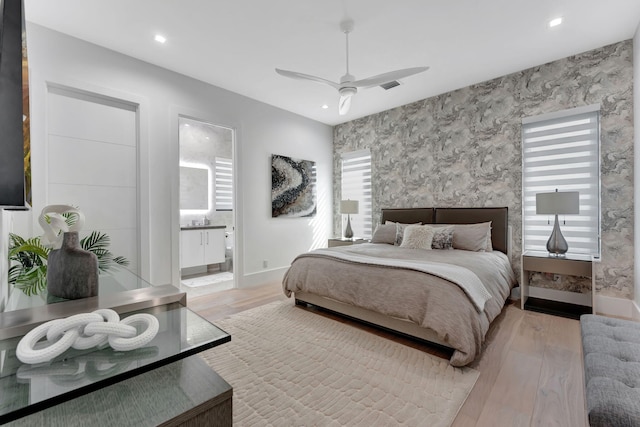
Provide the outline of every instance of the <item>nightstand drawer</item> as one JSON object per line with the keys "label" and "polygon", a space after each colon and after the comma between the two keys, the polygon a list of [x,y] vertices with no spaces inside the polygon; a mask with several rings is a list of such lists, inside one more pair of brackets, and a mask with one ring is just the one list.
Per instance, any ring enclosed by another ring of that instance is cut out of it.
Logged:
{"label": "nightstand drawer", "polygon": [[592,277],[592,263],[589,261],[585,261],[548,257],[548,258],[524,256],[522,261],[524,270],[558,274],[583,277]]}

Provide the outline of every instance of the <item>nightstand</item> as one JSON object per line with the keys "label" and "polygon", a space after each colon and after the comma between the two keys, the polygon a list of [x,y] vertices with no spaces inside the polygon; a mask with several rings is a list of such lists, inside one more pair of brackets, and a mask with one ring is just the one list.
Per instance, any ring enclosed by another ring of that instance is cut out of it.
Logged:
{"label": "nightstand", "polygon": [[[576,318],[583,314],[595,313],[595,283],[594,262],[600,260],[588,255],[568,255],[564,257],[550,257],[547,252],[527,251],[521,255],[522,271],[520,288],[521,294],[521,308],[565,317]],[[534,287],[529,287],[529,276],[530,272],[537,272],[591,278],[591,293],[581,293]]]}
{"label": "nightstand", "polygon": [[367,243],[367,240],[359,238],[348,239],[346,238],[332,238],[328,239],[328,247],[347,246],[355,244]]}

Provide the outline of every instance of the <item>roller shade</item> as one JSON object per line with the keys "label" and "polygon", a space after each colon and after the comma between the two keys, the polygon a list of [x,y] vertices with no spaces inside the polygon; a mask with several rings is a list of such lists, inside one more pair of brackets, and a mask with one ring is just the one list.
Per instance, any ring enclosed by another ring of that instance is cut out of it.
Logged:
{"label": "roller shade", "polygon": [[215,211],[229,211],[233,209],[233,166],[232,159],[217,157],[215,159]]}
{"label": "roller shade", "polygon": [[[372,235],[372,207],[371,174],[371,155],[369,150],[361,150],[359,151],[346,153],[342,154],[342,179],[341,196],[342,200],[357,200],[359,203],[359,213],[351,216],[351,224],[353,231],[355,237],[370,239]],[[343,227],[346,226],[346,216],[343,214]]]}
{"label": "roller shade", "polygon": [[569,246],[569,253],[595,255],[600,256],[600,157],[599,106],[589,106],[546,115],[524,119],[522,124],[523,250],[546,251],[546,243],[552,231],[554,217],[550,215],[536,215],[536,193],[562,192],[579,191],[579,215],[559,215],[561,230]]}

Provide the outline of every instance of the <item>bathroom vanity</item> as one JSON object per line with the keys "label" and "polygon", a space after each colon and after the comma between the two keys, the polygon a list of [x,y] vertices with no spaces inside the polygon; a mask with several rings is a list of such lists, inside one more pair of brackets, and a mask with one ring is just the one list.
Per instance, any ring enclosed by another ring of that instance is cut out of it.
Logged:
{"label": "bathroom vanity", "polygon": [[222,263],[225,262],[225,225],[204,225],[202,226],[195,226],[181,227],[180,236],[180,242],[181,246],[180,255],[180,265],[182,269],[191,267]]}

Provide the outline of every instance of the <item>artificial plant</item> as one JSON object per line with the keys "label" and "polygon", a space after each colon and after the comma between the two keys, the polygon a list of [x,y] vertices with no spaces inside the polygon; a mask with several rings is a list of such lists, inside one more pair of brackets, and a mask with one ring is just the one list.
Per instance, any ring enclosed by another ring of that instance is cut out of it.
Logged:
{"label": "artificial plant", "polygon": [[[47,266],[48,255],[51,249],[42,245],[39,237],[25,239],[11,232],[10,237],[9,257],[10,265],[8,276],[9,283],[29,296],[38,294],[46,288]],[[97,256],[99,272],[106,272],[116,266],[126,266],[130,263],[125,257],[115,256],[109,251],[110,237],[105,233],[94,231],[92,233],[80,240],[80,246],[85,250],[92,252]]]}

